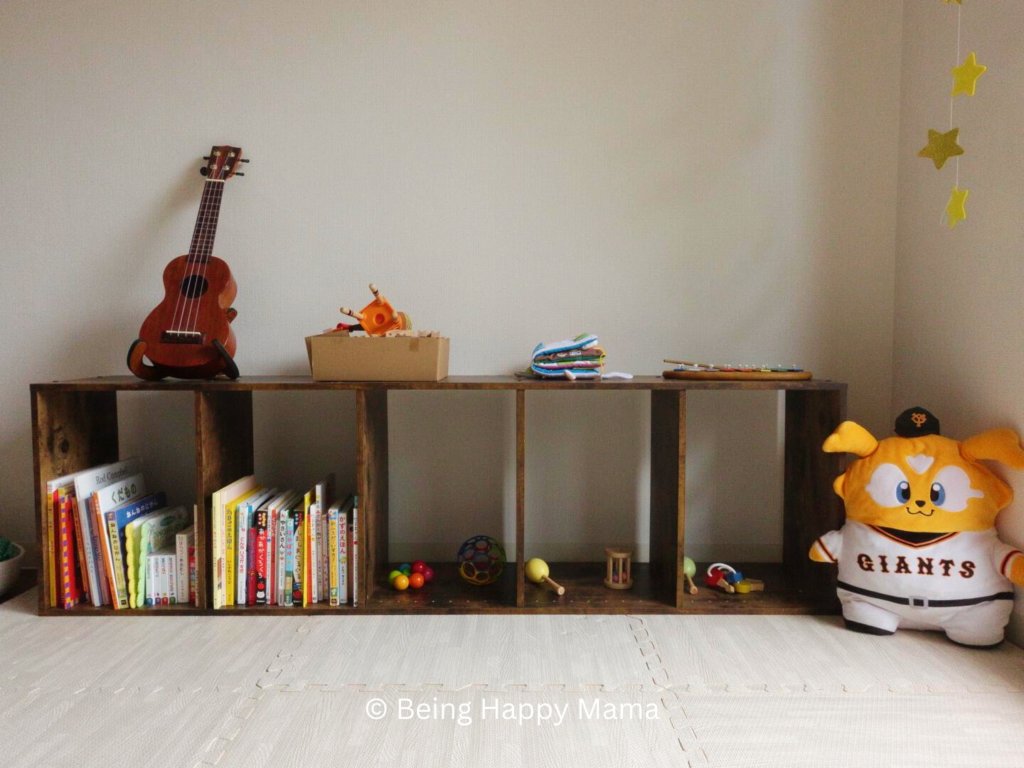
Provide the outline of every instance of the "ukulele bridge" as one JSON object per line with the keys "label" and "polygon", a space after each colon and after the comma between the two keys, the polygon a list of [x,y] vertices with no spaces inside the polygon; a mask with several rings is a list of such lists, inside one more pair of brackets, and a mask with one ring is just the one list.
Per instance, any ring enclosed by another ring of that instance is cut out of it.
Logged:
{"label": "ukulele bridge", "polygon": [[162,343],[175,344],[203,345],[205,342],[205,334],[198,331],[168,330],[162,333],[161,339]]}

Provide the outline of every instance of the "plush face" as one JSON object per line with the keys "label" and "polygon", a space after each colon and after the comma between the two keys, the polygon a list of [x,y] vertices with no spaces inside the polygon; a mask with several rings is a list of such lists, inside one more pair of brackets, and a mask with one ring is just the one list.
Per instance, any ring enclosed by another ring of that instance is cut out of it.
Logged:
{"label": "plush face", "polygon": [[1016,435],[1009,430],[997,430],[960,442],[937,435],[910,438],[892,437],[878,442],[854,422],[845,422],[825,443],[824,449],[829,452],[848,451],[860,455],[834,483],[835,490],[845,501],[847,518],[864,524],[917,532],[941,533],[984,530],[993,527],[997,514],[1013,500],[1012,490],[978,460],[982,458],[993,458],[1015,466],[1024,465],[1024,455]]}

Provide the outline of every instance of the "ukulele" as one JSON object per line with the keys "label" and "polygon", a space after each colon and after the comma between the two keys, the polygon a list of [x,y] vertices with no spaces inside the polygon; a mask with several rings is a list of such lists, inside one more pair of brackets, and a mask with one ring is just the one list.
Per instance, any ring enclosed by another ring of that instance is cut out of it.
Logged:
{"label": "ukulele", "polygon": [[185,379],[213,378],[221,373],[234,380],[240,375],[233,358],[236,348],[236,339],[230,325],[237,313],[231,306],[237,292],[237,286],[227,264],[212,253],[225,181],[237,175],[238,164],[244,162],[239,147],[215,146],[200,172],[206,177],[189,253],[173,259],[163,272],[165,298],[149,315],[142,325],[138,338],[128,351],[128,368],[139,378],[157,381],[168,376]]}

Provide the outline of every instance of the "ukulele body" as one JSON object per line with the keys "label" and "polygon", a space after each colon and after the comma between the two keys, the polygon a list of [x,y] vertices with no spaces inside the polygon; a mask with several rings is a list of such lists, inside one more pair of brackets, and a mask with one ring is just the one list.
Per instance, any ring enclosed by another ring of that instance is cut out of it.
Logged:
{"label": "ukulele body", "polygon": [[[237,286],[226,262],[211,255],[206,261],[190,261],[186,254],[173,259],[163,272],[165,297],[142,324],[138,339],[129,351],[128,364],[133,373],[144,379],[157,380],[168,376],[185,379],[211,378],[223,372],[230,378],[237,378],[238,372],[233,360],[237,341],[230,325],[236,314],[231,305],[237,295]],[[142,358],[147,357],[153,365],[147,365]]]}

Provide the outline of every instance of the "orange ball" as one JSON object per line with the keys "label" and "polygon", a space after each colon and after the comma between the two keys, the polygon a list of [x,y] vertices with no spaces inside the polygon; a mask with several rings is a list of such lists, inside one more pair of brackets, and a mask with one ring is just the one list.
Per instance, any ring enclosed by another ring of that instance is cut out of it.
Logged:
{"label": "orange ball", "polygon": [[408,578],[408,582],[411,587],[415,589],[421,588],[424,584],[425,580],[423,574],[418,572],[413,572]]}
{"label": "orange ball", "polygon": [[403,591],[409,587],[411,581],[404,574],[400,574],[392,580],[392,585],[396,590]]}

